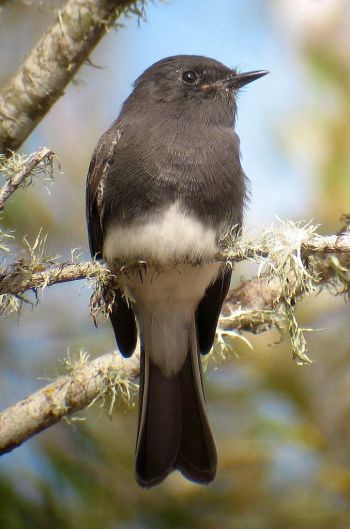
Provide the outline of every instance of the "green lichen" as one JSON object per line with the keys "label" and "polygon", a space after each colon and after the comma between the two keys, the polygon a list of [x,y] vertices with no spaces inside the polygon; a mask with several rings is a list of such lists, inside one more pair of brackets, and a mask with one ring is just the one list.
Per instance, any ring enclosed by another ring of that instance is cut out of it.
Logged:
{"label": "green lichen", "polygon": [[[103,368],[99,367],[98,375],[102,380],[101,388],[98,395],[93,400],[88,407],[99,401],[104,409],[107,405],[107,412],[110,417],[114,407],[117,406],[122,409],[128,409],[134,406],[135,398],[134,398],[138,391],[138,384],[130,377],[125,377],[125,372],[116,365],[112,364]],[[78,377],[85,370],[89,367],[90,359],[90,355],[84,351],[80,350],[77,354],[73,355],[68,351],[66,356],[63,361],[63,366],[67,374],[73,378]]]}

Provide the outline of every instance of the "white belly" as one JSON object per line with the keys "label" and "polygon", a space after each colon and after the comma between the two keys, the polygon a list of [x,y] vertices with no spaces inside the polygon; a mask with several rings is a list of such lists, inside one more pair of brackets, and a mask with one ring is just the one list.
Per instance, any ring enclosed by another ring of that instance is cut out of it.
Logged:
{"label": "white belly", "polygon": [[216,233],[213,229],[206,226],[194,217],[184,213],[176,202],[150,222],[142,223],[134,223],[127,226],[112,226],[108,231],[105,238],[103,250],[104,257],[110,265],[115,259],[123,261],[145,260],[151,263],[161,264],[180,263],[185,261],[208,260],[212,259],[218,249],[216,241]]}
{"label": "white belly", "polygon": [[151,267],[130,270],[126,267],[125,271],[119,276],[119,282],[127,297],[133,305],[140,327],[142,340],[147,354],[166,376],[170,376],[179,372],[189,351],[189,342],[195,323],[195,312],[209,285],[215,280],[221,269],[221,263],[212,262],[196,266],[190,264],[168,265],[161,269]]}

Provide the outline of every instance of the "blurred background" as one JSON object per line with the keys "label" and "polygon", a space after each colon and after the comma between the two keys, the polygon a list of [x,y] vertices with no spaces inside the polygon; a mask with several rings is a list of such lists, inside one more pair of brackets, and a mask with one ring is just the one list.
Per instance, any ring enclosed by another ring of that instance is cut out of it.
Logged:
{"label": "blurred background", "polygon": [[[283,342],[275,331],[248,338],[254,349],[236,340],[236,355],[206,371],[206,382],[209,412],[218,443],[219,465],[216,481],[206,489],[190,483],[175,473],[163,485],[148,491],[138,488],[133,478],[136,409],[117,405],[111,421],[98,403],[79,415],[86,420],[69,424],[62,422],[0,459],[0,528],[73,529],[227,528],[244,529],[344,529],[350,527],[350,310],[343,300],[324,293],[297,306],[297,314],[302,326],[321,330],[307,334],[312,365],[301,367],[293,363],[288,337]],[[331,233],[341,228],[340,216],[350,211],[350,2],[346,0],[169,0],[146,3],[146,20],[124,18],[116,30],[111,30],[90,57],[94,66],[86,65],[22,148],[27,154],[44,145],[56,151],[62,168],[48,194],[39,178],[29,189],[18,191],[6,208],[0,223],[7,229],[15,229],[18,242],[25,234],[33,241],[41,225],[48,234],[47,251],[69,259],[71,248],[81,248],[83,259],[89,259],[84,212],[85,180],[90,157],[99,136],[116,117],[134,79],[150,64],[170,54],[198,54],[210,56],[241,70],[268,69],[271,74],[241,92],[237,127],[241,140],[243,166],[252,183],[252,198],[246,217],[246,229],[257,233],[277,219],[310,220],[322,224],[321,233]],[[20,315],[0,318],[0,405],[2,409],[31,393],[63,371],[61,363],[68,350],[73,355],[82,349],[94,356],[114,349],[112,332],[108,322],[95,330],[88,309],[90,290],[78,282],[46,289],[37,306],[24,305]],[[54,12],[62,3],[13,0],[6,5],[0,17],[0,83],[10,77],[54,18]],[[236,282],[253,272],[241,264],[236,273]]]}

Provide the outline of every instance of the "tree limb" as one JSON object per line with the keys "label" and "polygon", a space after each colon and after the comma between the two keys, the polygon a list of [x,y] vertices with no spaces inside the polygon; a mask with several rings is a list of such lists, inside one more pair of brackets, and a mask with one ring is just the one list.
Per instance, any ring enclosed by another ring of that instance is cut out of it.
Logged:
{"label": "tree limb", "polygon": [[[7,267],[0,274],[0,295],[18,295],[32,289],[36,290],[59,283],[68,282],[76,280],[96,278],[107,282],[111,277],[111,273],[104,265],[94,261],[89,261],[78,263],[67,263],[48,265],[43,264],[38,261],[34,267],[22,260]],[[304,258],[312,256],[325,257],[330,254],[337,254],[348,257],[350,261],[350,232],[339,235],[324,236],[316,235],[300,243]],[[263,257],[269,254],[263,245],[255,245],[254,251],[248,247],[244,254],[240,249],[235,256],[233,249],[229,258],[226,253],[218,254],[217,259],[234,263],[254,256]],[[320,260],[317,274],[322,273],[322,264]],[[328,262],[323,265],[330,272]],[[323,277],[323,281],[328,280],[328,275]]]}
{"label": "tree limb", "polygon": [[89,362],[84,357],[82,361],[72,368],[71,374],[58,379],[4,411],[0,415],[0,455],[10,451],[19,446],[34,435],[57,423],[63,418],[86,407],[96,399],[113,392],[116,386],[128,390],[127,385],[137,378],[139,373],[139,360],[136,354],[132,360],[125,360],[117,353],[109,353]]}
{"label": "tree limb", "polygon": [[60,265],[45,266],[38,264],[33,271],[29,269],[24,262],[18,262],[8,268],[7,271],[0,272],[0,295],[21,295],[30,290],[35,290],[56,284],[74,281],[84,279],[91,279],[98,278],[102,281],[107,281],[111,274],[109,270],[104,265],[91,261],[74,264],[70,263],[64,263]]}
{"label": "tree limb", "polygon": [[43,36],[22,65],[8,82],[0,94],[0,152],[7,153],[8,150],[16,150],[24,141],[56,101],[64,92],[65,88],[102,37],[126,9],[137,12],[137,5],[144,5],[144,0],[68,0],[63,9],[58,12],[57,21]]}
{"label": "tree limb", "polygon": [[346,232],[335,235],[323,236],[318,235],[304,243],[302,243],[302,247],[305,252],[309,254],[320,253],[318,254],[341,253],[350,253],[350,233]]}

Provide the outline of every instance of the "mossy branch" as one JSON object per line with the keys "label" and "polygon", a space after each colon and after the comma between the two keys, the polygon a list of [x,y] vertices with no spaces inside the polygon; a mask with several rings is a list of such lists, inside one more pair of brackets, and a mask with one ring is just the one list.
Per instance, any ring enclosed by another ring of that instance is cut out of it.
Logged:
{"label": "mossy branch", "polygon": [[[226,248],[216,258],[231,264],[246,259],[255,260],[259,265],[258,277],[242,283],[241,288],[231,291],[224,307],[224,328],[241,331],[260,332],[272,326],[288,327],[290,332],[293,354],[296,360],[302,363],[309,361],[306,352],[306,342],[297,324],[294,312],[297,297],[314,294],[321,288],[327,288],[336,293],[348,293],[350,288],[350,232],[332,236],[317,235],[315,226],[280,222],[252,241],[244,236],[234,241],[225,240]],[[26,241],[27,255],[8,266],[0,269],[0,313],[18,311],[27,291],[34,291],[36,295],[39,290],[55,284],[85,279],[93,282],[94,292],[91,299],[91,309],[95,322],[99,316],[108,317],[112,292],[118,282],[118,274],[113,274],[102,264],[93,261],[77,262],[59,263],[57,257],[44,256],[45,238],[39,236],[32,246]],[[129,266],[145,266],[137,263]]]}
{"label": "mossy branch", "polygon": [[29,178],[29,184],[33,175],[34,174],[39,171],[52,176],[53,170],[53,161],[55,156],[52,150],[45,147],[43,147],[36,152],[28,156],[21,156],[15,153],[14,153],[8,158],[0,154],[0,174],[4,174],[6,178],[5,184],[0,189],[0,212],[4,209],[5,204],[10,197],[19,187],[24,185]]}
{"label": "mossy branch", "polygon": [[131,360],[126,360],[114,353],[106,354],[90,362],[86,354],[81,353],[77,362],[66,361],[66,366],[68,370],[68,375],[59,378],[30,396],[4,411],[0,415],[0,455],[10,451],[19,446],[34,435],[55,424],[64,418],[88,406],[97,399],[110,396],[113,401],[117,395],[128,396],[134,380],[139,376],[139,360],[136,354]]}
{"label": "mossy branch", "polygon": [[[43,289],[54,284],[84,279],[96,279],[104,282],[115,281],[116,277],[111,274],[104,264],[94,261],[58,263],[56,257],[44,257],[43,250],[44,239],[40,234],[31,248],[30,257],[24,258],[2,269],[0,273],[0,295],[14,295],[23,294],[29,290]],[[337,267],[344,268],[344,260],[350,263],[350,233],[343,233],[339,235],[323,236],[317,234],[309,235],[305,234],[305,239],[300,239],[298,244],[300,249],[293,251],[281,245],[273,248],[275,254],[274,259],[280,262],[280,266],[286,267],[285,276],[288,281],[290,291],[296,281],[288,275],[291,271],[285,252],[289,252],[300,262],[300,266],[308,276],[307,267],[302,262],[308,258],[312,260],[313,277],[309,279],[319,286],[328,281],[332,270],[336,276]],[[254,260],[267,267],[271,266],[272,262],[271,248],[266,245],[265,234],[253,241],[243,237],[237,240],[237,244],[216,255],[217,260],[233,264],[245,260]],[[261,307],[261,297],[258,292],[254,292],[254,304]],[[274,283],[270,277],[269,286],[271,293],[275,293]],[[338,266],[334,261],[335,256],[341,258]],[[272,228],[268,235],[276,234],[276,229]],[[35,255],[40,246],[40,256]],[[300,288],[297,294],[303,293],[303,288]],[[129,266],[137,267],[137,263]],[[283,233],[283,227],[279,234]],[[275,270],[279,269],[275,265]],[[274,244],[271,240],[270,244]]]}
{"label": "mossy branch", "polygon": [[80,67],[103,36],[122,13],[129,12],[142,16],[145,0],[68,0],[63,9],[58,11],[55,23],[43,36],[14,75],[7,83],[0,93],[0,152],[7,154],[20,146],[61,95]]}

